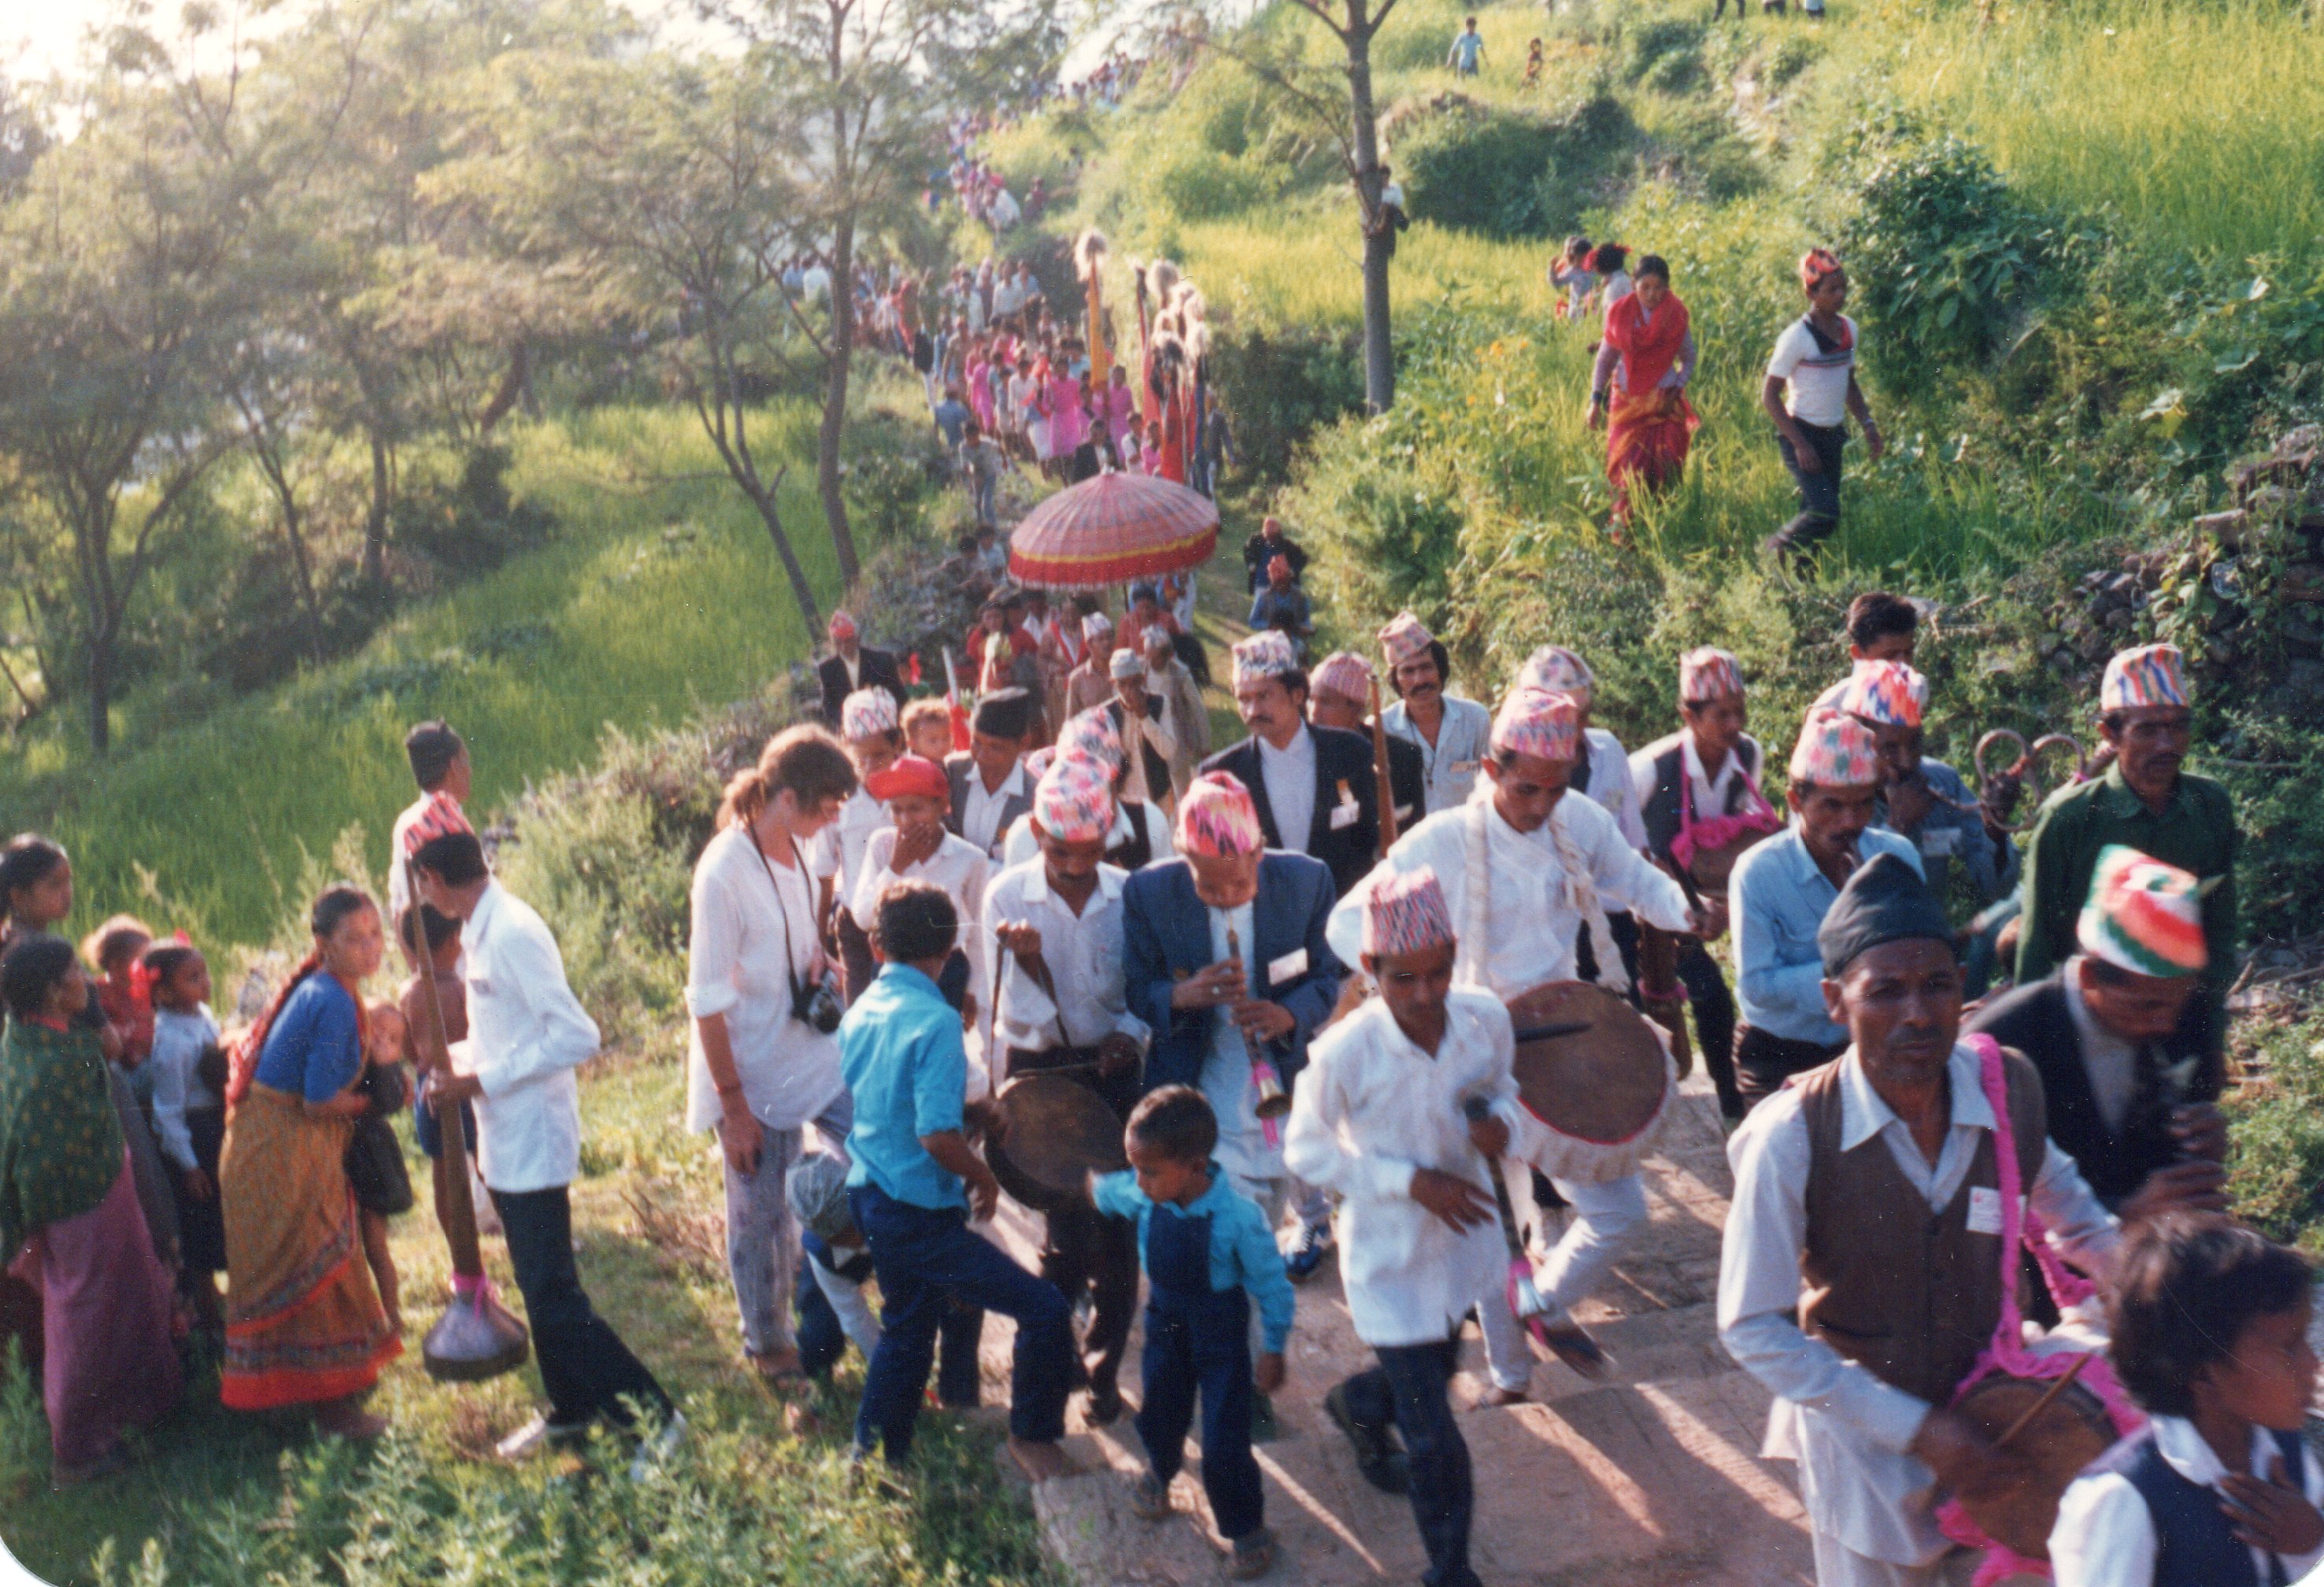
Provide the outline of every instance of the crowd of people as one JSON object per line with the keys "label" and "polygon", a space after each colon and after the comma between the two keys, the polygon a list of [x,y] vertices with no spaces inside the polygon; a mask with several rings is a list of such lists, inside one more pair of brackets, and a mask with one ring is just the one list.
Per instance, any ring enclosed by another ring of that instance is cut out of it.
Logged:
{"label": "crowd of people", "polygon": [[[1993,1372],[2052,1382],[2071,1364],[2125,1440],[2063,1493],[2049,1553],[2068,1584],[2289,1580],[2324,1561],[2324,1474],[2294,1437],[2313,1386],[2306,1264],[2224,1215],[2225,994],[2236,964],[2235,817],[2223,789],[2183,770],[2192,719],[2186,669],[2168,644],[2117,654],[2099,688],[2100,761],[2046,799],[2021,844],[2006,782],[1978,794],[1920,748],[1932,703],[1911,601],[1874,593],[1849,614],[1849,668],[1792,734],[1784,806],[1767,799],[1743,667],[1711,648],[1678,659],[1672,734],[1632,753],[1591,719],[1595,676],[1571,649],[1540,647],[1492,706],[1456,694],[1449,650],[1409,612],[1380,630],[1379,660],[1343,650],[1310,665],[1279,623],[1234,645],[1231,686],[1248,738],[1204,755],[1181,618],[1153,587],[1073,622],[1004,587],[985,606],[973,711],[920,697],[842,614],[820,670],[826,725],[788,727],[728,785],[690,902],[687,1124],[716,1136],[738,1330],[748,1365],[780,1391],[865,1356],[856,1457],[905,1461],[933,1370],[942,1404],[974,1403],[984,1314],[1016,1320],[1009,1449],[1037,1480],[1061,1472],[1066,1405],[1112,1423],[1142,1288],[1139,1514],[1166,1516],[1198,1410],[1202,1482],[1237,1579],[1263,1573],[1274,1552],[1251,1441],[1268,1435],[1300,1298],[1333,1251],[1350,1318],[1377,1360],[1323,1397],[1363,1479],[1410,1499],[1434,1585],[1467,1584],[1474,1476],[1450,1392],[1465,1322],[1481,1332],[1492,1405],[1526,1398],[1537,1348],[1593,1378],[1610,1360],[1576,1315],[1646,1223],[1638,1158],[1581,1155],[1520,1085],[1512,1006],[1545,987],[1592,983],[1701,1048],[1733,1133],[1717,1318],[1721,1343],[1775,1395],[1769,1450],[1797,1459],[1821,1583],[1957,1583],[1979,1568],[1976,1501],[2026,1480],[2025,1460],[1957,1403]],[[575,1257],[567,1190],[581,1160],[576,1070],[598,1047],[547,922],[499,883],[467,815],[468,748],[437,721],[406,740],[416,797],[391,835],[389,903],[337,886],[314,901],[311,946],[247,1030],[220,1033],[199,948],[118,917],[72,946],[70,857],[32,834],[1,851],[0,1224],[14,1326],[37,1347],[60,1485],[104,1473],[180,1393],[183,1336],[213,1334],[228,1408],[308,1407],[327,1432],[376,1435],[362,1398],[402,1347],[401,1296],[383,1228],[414,1203],[385,1120],[413,1104],[425,1147],[461,1116],[530,1323],[548,1406],[499,1447],[518,1460],[606,1423],[634,1428],[641,1467],[679,1445],[686,1419],[587,1296]],[[990,1236],[1019,1093],[1039,1080],[1120,1130],[1129,1167],[1046,1202],[1038,1272]],[[1264,598],[1306,558],[1273,521],[1244,554]],[[1988,996],[1971,961],[2009,900],[2017,908],[1985,953],[2015,984]],[[397,1001],[364,1000],[392,954],[410,974]],[[1705,948],[1732,930],[1735,986]]]}

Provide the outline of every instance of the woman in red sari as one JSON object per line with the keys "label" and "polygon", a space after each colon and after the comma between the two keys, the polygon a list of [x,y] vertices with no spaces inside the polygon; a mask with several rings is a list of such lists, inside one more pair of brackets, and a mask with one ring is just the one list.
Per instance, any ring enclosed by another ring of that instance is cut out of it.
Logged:
{"label": "woman in red sari", "polygon": [[1658,255],[1647,254],[1637,263],[1634,290],[1610,307],[1593,372],[1589,424],[1608,429],[1607,474],[1614,493],[1614,522],[1627,522],[1632,482],[1655,492],[1682,475],[1692,435],[1700,421],[1684,394],[1697,356],[1687,309],[1671,290],[1668,263]]}

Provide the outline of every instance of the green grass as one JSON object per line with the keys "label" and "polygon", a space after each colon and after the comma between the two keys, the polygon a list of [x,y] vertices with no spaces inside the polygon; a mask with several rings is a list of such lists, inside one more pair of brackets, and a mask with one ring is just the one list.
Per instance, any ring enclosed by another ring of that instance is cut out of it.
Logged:
{"label": "green grass", "polygon": [[[214,1371],[198,1375],[178,1412],[146,1435],[131,1471],[60,1497],[47,1492],[47,1439],[35,1396],[0,1383],[0,1534],[27,1569],[59,1584],[119,1579],[152,1548],[172,1581],[333,1581],[357,1587],[653,1581],[677,1587],[800,1580],[843,1583],[1050,1583],[1021,1490],[996,1474],[991,1435],[926,1416],[906,1499],[849,1481],[844,1464],[862,1362],[852,1352],[816,1402],[827,1431],[798,1440],[785,1435],[780,1407],[741,1365],[734,1307],[723,1267],[717,1169],[708,1138],[682,1134],[683,1068],[606,1062],[593,1067],[583,1086],[586,1149],[574,1198],[580,1271],[597,1307],[678,1399],[696,1428],[686,1452],[647,1487],[626,1481],[627,1452],[605,1438],[586,1460],[510,1469],[489,1459],[491,1445],[542,1403],[536,1367],[477,1387],[438,1386],[420,1369],[420,1338],[437,1317],[449,1269],[430,1207],[424,1159],[410,1158],[421,1205],[392,1225],[406,1314],[406,1356],[387,1370],[372,1407],[393,1418],[393,1432],[372,1452],[318,1439],[299,1420],[231,1414],[217,1406]],[[512,1306],[519,1301],[498,1241],[485,1241],[487,1264]]]}
{"label": "green grass", "polygon": [[[753,694],[812,649],[763,526],[719,469],[692,418],[680,411],[616,409],[530,426],[514,434],[512,488],[554,511],[562,524],[556,542],[397,619],[355,656],[97,761],[53,749],[0,768],[0,829],[51,831],[75,855],[79,922],[130,908],[208,946],[264,941],[295,900],[309,857],[320,861],[347,827],[359,825],[383,851],[388,823],[412,793],[400,743],[410,723],[439,715],[456,724],[473,746],[477,807],[489,812],[533,780],[591,760],[604,728],[674,725],[696,710]],[[785,523],[825,602],[836,593],[835,562],[806,467],[795,467],[780,495]],[[811,415],[803,406],[762,416],[762,447],[769,456],[807,456]]]}

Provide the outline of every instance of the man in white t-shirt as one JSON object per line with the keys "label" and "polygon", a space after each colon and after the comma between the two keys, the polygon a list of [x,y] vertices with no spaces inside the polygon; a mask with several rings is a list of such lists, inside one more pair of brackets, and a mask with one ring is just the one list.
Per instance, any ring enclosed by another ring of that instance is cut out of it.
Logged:
{"label": "man in white t-shirt", "polygon": [[1849,290],[1847,274],[1836,254],[1817,247],[1802,257],[1798,272],[1810,305],[1808,313],[1786,328],[1777,339],[1763,387],[1763,404],[1776,427],[1779,447],[1799,491],[1802,511],[1761,548],[1781,558],[1802,555],[1837,529],[1840,514],[1840,486],[1847,418],[1852,414],[1863,429],[1868,456],[1876,461],[1885,450],[1884,437],[1871,415],[1855,375],[1858,330],[1842,310]]}

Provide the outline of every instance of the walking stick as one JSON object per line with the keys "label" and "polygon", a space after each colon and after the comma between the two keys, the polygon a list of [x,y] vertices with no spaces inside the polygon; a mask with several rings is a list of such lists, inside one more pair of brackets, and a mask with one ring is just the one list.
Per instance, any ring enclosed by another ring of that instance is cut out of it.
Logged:
{"label": "walking stick", "polygon": [[[429,1376],[442,1381],[482,1381],[521,1368],[529,1350],[529,1330],[493,1295],[483,1264],[474,1206],[461,1104],[430,1095],[440,1137],[438,1212],[447,1236],[456,1283],[453,1297],[423,1342],[423,1364]],[[425,993],[422,1004],[429,1029],[423,1033],[433,1072],[449,1073],[447,1029],[432,959],[416,907],[408,940]],[[403,860],[410,897],[420,899],[417,865],[408,857]]]}
{"label": "walking stick", "polygon": [[1374,676],[1370,689],[1371,713],[1370,730],[1374,751],[1379,812],[1379,857],[1385,859],[1398,835],[1387,737],[1382,715],[1382,701],[1379,682]]}

